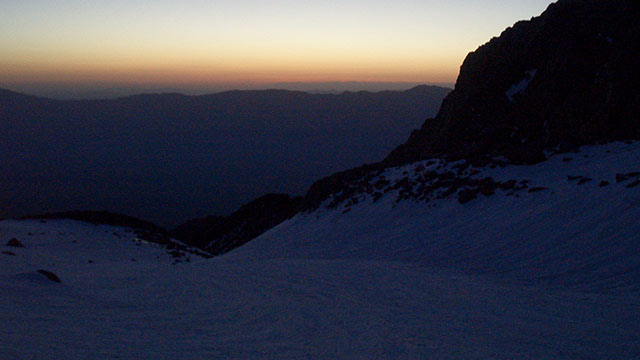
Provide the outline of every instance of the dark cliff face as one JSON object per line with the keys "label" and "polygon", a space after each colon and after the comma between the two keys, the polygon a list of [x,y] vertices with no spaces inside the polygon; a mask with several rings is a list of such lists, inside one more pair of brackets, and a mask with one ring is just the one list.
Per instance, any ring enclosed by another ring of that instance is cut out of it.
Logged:
{"label": "dark cliff face", "polygon": [[227,217],[212,216],[201,219],[192,220],[172,230],[172,235],[178,239],[188,244],[202,249],[214,255],[220,255],[244,244],[296,214],[300,209],[302,198],[298,197],[291,197],[285,194],[268,194],[240,207],[237,211]]}
{"label": "dark cliff face", "polygon": [[541,16],[518,23],[467,56],[461,68],[455,89],[444,101],[440,111],[436,117],[425,122],[421,129],[414,131],[407,142],[394,150],[384,162],[388,164],[400,164],[432,156],[472,157],[481,154],[501,154],[517,163],[531,163],[544,159],[543,149],[560,148],[604,141],[640,137],[640,3],[632,0],[562,0],[551,5]]}

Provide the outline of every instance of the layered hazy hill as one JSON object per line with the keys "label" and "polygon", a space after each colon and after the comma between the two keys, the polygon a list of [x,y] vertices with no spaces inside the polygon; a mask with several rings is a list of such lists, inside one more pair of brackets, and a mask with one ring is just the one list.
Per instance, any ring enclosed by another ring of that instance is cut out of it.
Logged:
{"label": "layered hazy hill", "polygon": [[0,185],[0,217],[77,209],[109,210],[147,219],[166,226],[175,225],[189,219],[214,214],[227,214],[252,199],[270,192],[304,193],[313,180],[339,170],[380,159],[428,117],[434,115],[449,89],[436,87],[420,86],[406,91],[362,92],[347,92],[340,94],[313,94],[291,91],[234,91],[202,96],[167,94],[141,95],[109,100],[60,101],[24,95],[9,91],[0,91],[0,154],[0,172],[4,175]]}

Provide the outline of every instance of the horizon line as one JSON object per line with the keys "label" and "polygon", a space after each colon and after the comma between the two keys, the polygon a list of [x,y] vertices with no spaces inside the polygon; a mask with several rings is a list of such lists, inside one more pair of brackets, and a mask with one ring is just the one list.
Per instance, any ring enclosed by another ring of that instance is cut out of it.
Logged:
{"label": "horizon line", "polygon": [[420,86],[429,86],[454,89],[456,83],[444,82],[366,81],[296,81],[292,82],[279,82],[259,84],[229,84],[209,85],[187,84],[178,85],[132,84],[117,83],[113,84],[95,83],[77,84],[53,83],[0,83],[0,88],[21,94],[57,100],[105,100],[142,95],[159,95],[174,94],[188,96],[207,96],[232,91],[263,91],[272,90],[295,91],[313,94],[340,94],[348,92],[362,92],[405,91]]}

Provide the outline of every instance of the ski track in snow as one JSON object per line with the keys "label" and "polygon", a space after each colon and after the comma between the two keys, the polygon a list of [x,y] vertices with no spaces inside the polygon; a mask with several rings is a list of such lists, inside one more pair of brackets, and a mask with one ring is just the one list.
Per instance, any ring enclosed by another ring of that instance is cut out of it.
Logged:
{"label": "ski track in snow", "polygon": [[[365,198],[344,214],[341,208],[299,215],[224,256],[207,260],[192,256],[189,263],[176,264],[163,247],[133,241],[136,235],[126,229],[61,220],[0,222],[0,246],[16,255],[0,254],[0,358],[13,359],[188,359],[203,358],[270,359],[335,358],[529,359],[640,359],[640,234],[640,186],[628,187],[634,179],[616,183],[615,174],[640,171],[640,142],[586,147],[577,153],[555,155],[541,165],[483,169],[478,177],[490,176],[498,180],[529,179],[532,187],[545,187],[549,190],[508,197],[504,191],[460,205],[454,198],[424,202],[409,200],[396,203],[392,192],[375,202]],[[386,171],[385,178],[398,178],[415,164]],[[60,285],[35,272],[40,269],[50,270],[63,280]],[[26,248],[3,247],[12,236],[18,238]],[[594,180],[579,185],[567,176],[584,176]],[[600,188],[602,179],[612,184]]]}

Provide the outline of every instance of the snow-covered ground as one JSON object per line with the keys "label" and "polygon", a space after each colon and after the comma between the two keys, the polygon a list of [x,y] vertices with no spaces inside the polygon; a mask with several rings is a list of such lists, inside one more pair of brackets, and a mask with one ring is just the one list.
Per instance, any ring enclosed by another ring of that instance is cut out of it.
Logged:
{"label": "snow-covered ground", "polygon": [[[390,191],[377,201],[365,196],[355,204],[298,215],[229,254],[209,260],[193,256],[178,264],[161,246],[133,241],[135,235],[125,229],[58,220],[0,222],[0,248],[16,255],[0,254],[0,359],[69,359],[326,358],[540,359],[640,359],[640,185],[632,186],[639,176],[615,177],[640,171],[640,142],[630,144],[618,143],[584,148],[578,153],[556,155],[540,165],[484,168],[475,177],[492,177],[498,181],[527,179],[536,192],[499,190],[488,198],[482,195],[462,205],[455,198],[396,201],[397,195]],[[381,175],[393,182],[422,163],[390,170]],[[58,275],[63,283],[51,282],[36,270],[45,269]],[[25,248],[3,247],[13,236],[23,242]]]}

